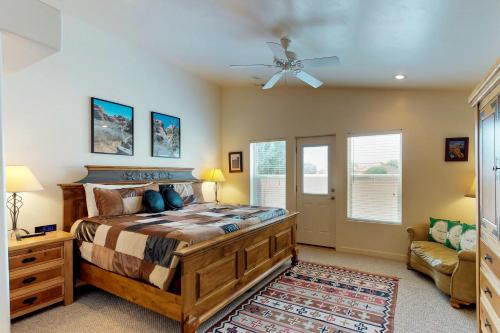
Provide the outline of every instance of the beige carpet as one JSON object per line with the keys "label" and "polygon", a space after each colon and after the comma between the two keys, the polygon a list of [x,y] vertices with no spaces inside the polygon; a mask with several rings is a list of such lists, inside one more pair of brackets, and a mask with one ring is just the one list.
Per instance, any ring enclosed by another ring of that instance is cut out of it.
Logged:
{"label": "beige carpet", "polygon": [[[456,310],[449,305],[448,297],[435,288],[432,281],[422,275],[412,271],[408,271],[404,263],[355,255],[338,253],[332,250],[321,248],[301,246],[300,258],[303,260],[348,267],[371,272],[396,276],[400,278],[395,320],[395,333],[468,333],[475,332],[475,308]],[[180,326],[175,322],[145,309],[101,291],[91,288],[86,288],[78,291],[75,303],[66,307],[59,305],[13,321],[12,333],[105,333],[141,333],[164,332],[180,332]],[[213,322],[232,309],[230,305],[209,322],[205,323],[197,332],[203,332]]]}

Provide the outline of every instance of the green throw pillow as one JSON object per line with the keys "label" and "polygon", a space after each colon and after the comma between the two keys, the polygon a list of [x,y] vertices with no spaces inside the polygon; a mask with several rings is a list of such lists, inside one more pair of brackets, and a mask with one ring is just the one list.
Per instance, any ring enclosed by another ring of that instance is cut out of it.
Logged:
{"label": "green throw pillow", "polygon": [[448,226],[447,239],[444,245],[452,249],[457,250],[459,249],[461,237],[463,232],[464,224],[453,222],[455,221],[448,221]]}
{"label": "green throw pillow", "polygon": [[459,247],[457,250],[469,250],[475,252],[476,250],[477,235],[476,231],[476,227],[475,225],[463,224],[463,230],[462,234],[460,238]]}
{"label": "green throw pillow", "polygon": [[451,227],[455,226],[461,222],[443,219],[438,219],[430,217],[430,221],[429,230],[428,240],[446,245],[448,238],[448,232]]}

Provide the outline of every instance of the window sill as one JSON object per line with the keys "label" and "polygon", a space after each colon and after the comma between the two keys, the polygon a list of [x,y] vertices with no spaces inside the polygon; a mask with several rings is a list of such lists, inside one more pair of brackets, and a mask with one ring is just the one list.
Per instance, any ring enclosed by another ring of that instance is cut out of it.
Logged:
{"label": "window sill", "polygon": [[385,221],[373,220],[361,219],[351,218],[347,217],[346,220],[349,222],[361,223],[378,224],[396,226],[401,226],[402,224],[402,222],[395,222]]}

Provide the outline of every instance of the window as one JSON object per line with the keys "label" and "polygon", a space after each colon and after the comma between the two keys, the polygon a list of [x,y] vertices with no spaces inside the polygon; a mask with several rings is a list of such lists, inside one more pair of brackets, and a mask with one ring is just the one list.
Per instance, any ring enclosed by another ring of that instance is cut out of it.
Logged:
{"label": "window", "polygon": [[307,146],[303,147],[302,156],[303,156],[302,161],[303,185],[302,184],[304,194],[317,194],[324,195],[329,194],[328,186],[329,182],[328,175],[328,157],[329,153],[327,144],[320,146]]}
{"label": "window", "polygon": [[251,143],[250,148],[250,188],[251,204],[260,206],[277,207],[286,208],[286,141],[267,141],[263,142]]}
{"label": "window", "polygon": [[348,144],[348,218],[355,220],[361,220],[400,224],[402,219],[402,175],[402,156],[402,132],[388,132],[390,133],[358,136],[349,136]]}

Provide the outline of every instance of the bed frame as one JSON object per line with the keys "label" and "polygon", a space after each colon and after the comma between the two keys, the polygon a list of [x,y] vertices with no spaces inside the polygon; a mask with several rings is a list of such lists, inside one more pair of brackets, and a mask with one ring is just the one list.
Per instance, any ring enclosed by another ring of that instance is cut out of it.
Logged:
{"label": "bed frame", "polygon": [[[277,268],[289,260],[297,262],[296,231],[296,217],[298,213],[290,213],[284,216],[198,244],[175,252],[179,259],[180,279],[180,292],[164,291],[146,283],[110,272],[84,261],[75,264],[79,269],[79,279],[83,282],[89,284],[166,316],[180,322],[183,333],[194,333],[199,325],[259,282]],[[64,201],[63,210],[63,229],[68,232],[75,221],[87,215],[85,196],[83,183],[127,184],[154,181],[161,183],[174,183],[186,181],[200,181],[192,177],[192,168],[121,167],[99,166],[87,166],[88,176],[76,183],[58,185],[62,188]]]}

